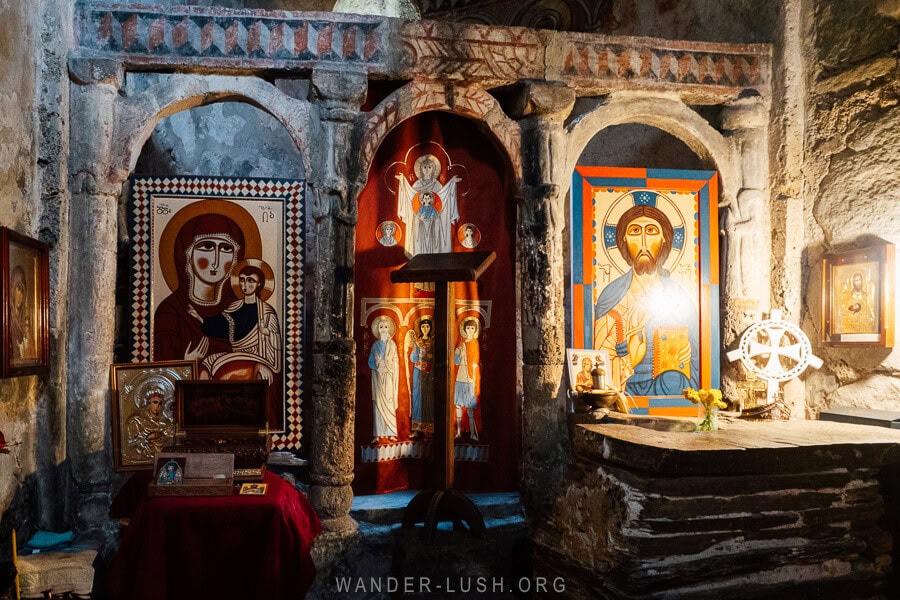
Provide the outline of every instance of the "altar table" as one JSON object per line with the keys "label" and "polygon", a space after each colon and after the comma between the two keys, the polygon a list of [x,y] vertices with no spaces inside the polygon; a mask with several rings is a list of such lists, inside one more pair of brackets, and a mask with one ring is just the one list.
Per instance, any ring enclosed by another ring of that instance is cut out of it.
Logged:
{"label": "altar table", "polygon": [[301,599],[315,578],[315,568],[310,555],[311,542],[321,531],[319,519],[306,498],[291,485],[273,473],[266,473],[267,494],[263,496],[233,495],[226,497],[146,497],[150,474],[141,472],[134,475],[126,484],[113,503],[110,514],[115,518],[130,518],[130,524],[122,529],[119,549],[110,568],[107,584],[110,600],[194,600],[202,598],[253,600]]}

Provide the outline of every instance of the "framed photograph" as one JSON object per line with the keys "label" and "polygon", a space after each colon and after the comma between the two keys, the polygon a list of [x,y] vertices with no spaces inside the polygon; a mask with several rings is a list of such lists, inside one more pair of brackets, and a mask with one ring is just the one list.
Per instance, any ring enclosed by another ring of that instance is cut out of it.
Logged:
{"label": "framed photograph", "polygon": [[594,389],[593,372],[596,368],[600,385],[598,389],[610,387],[609,370],[611,365],[608,350],[566,349],[567,369],[569,380],[569,389],[573,391],[584,392]]}
{"label": "framed photograph", "polygon": [[11,377],[46,372],[49,366],[49,250],[47,245],[6,228],[0,228],[0,273],[2,280],[0,287],[0,323],[2,327],[2,343],[0,347],[0,377]]}
{"label": "framed photograph", "polygon": [[303,333],[304,193],[304,181],[196,177],[174,178],[135,178],[128,215],[132,245],[131,359],[138,362],[197,359],[198,377],[211,380],[267,380],[266,408],[276,450],[299,450],[301,429]]}
{"label": "framed photograph", "polygon": [[196,361],[169,361],[167,362],[115,364],[111,366],[111,406],[114,465],[116,471],[148,470],[152,468],[155,455],[171,442],[176,430],[176,412],[175,392],[176,382],[196,378]]}
{"label": "framed photograph", "polygon": [[860,346],[893,347],[894,339],[894,298],[895,247],[890,243],[872,247],[827,255],[823,260],[822,329],[824,342],[836,346]]}
{"label": "framed photograph", "polygon": [[718,174],[712,171],[579,166],[574,170],[571,192],[571,313],[571,347],[607,351],[610,358],[609,385],[633,398],[635,405],[630,412],[650,415],[695,416],[698,408],[682,397],[682,388],[718,388],[720,381],[718,187]]}
{"label": "framed photograph", "polygon": [[178,428],[190,434],[234,434],[263,432],[267,429],[266,412],[266,380],[220,381],[199,380],[197,381],[179,381],[176,386],[176,409]]}
{"label": "framed photograph", "polygon": [[267,490],[267,484],[259,483],[243,483],[240,488],[239,493],[241,495],[265,495]]}

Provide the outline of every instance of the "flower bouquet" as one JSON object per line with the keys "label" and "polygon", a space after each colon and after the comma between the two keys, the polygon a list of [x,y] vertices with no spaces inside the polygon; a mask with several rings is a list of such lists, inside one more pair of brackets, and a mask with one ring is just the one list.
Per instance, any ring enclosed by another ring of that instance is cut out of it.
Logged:
{"label": "flower bouquet", "polygon": [[706,411],[704,417],[697,426],[698,431],[712,431],[718,429],[718,410],[721,408],[726,408],[727,404],[722,399],[722,392],[718,389],[702,389],[696,390],[692,388],[687,388],[683,390],[683,396],[692,403],[702,405]]}

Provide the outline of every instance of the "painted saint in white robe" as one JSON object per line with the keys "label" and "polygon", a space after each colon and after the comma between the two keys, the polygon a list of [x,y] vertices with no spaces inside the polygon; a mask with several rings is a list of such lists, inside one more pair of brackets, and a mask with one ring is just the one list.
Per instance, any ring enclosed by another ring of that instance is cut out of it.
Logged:
{"label": "painted saint in white robe", "polygon": [[372,393],[374,412],[374,436],[373,443],[392,442],[398,441],[397,417],[399,381],[399,357],[396,343],[392,338],[396,330],[394,322],[386,316],[377,317],[372,326],[373,333],[378,337],[371,348],[368,364],[372,372]]}
{"label": "painted saint in white robe", "polygon": [[457,184],[461,178],[454,176],[445,185],[440,183],[441,164],[433,154],[426,154],[419,157],[414,164],[415,182],[411,185],[404,174],[398,174],[398,215],[405,225],[406,233],[404,240],[405,253],[410,258],[418,254],[448,252],[452,252],[451,227],[459,218],[457,200]]}

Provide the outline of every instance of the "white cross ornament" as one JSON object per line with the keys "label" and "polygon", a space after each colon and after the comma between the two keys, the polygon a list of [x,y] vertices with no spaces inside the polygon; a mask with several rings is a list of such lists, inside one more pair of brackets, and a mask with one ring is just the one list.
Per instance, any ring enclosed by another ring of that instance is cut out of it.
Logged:
{"label": "white cross ornament", "polygon": [[820,368],[823,363],[822,359],[814,355],[808,338],[798,326],[782,319],[782,310],[772,309],[769,319],[760,321],[749,326],[742,335],[738,348],[727,353],[728,361],[740,360],[746,369],[767,382],[767,404],[774,402],[779,392],[779,383],[793,379],[801,374],[807,367]]}

